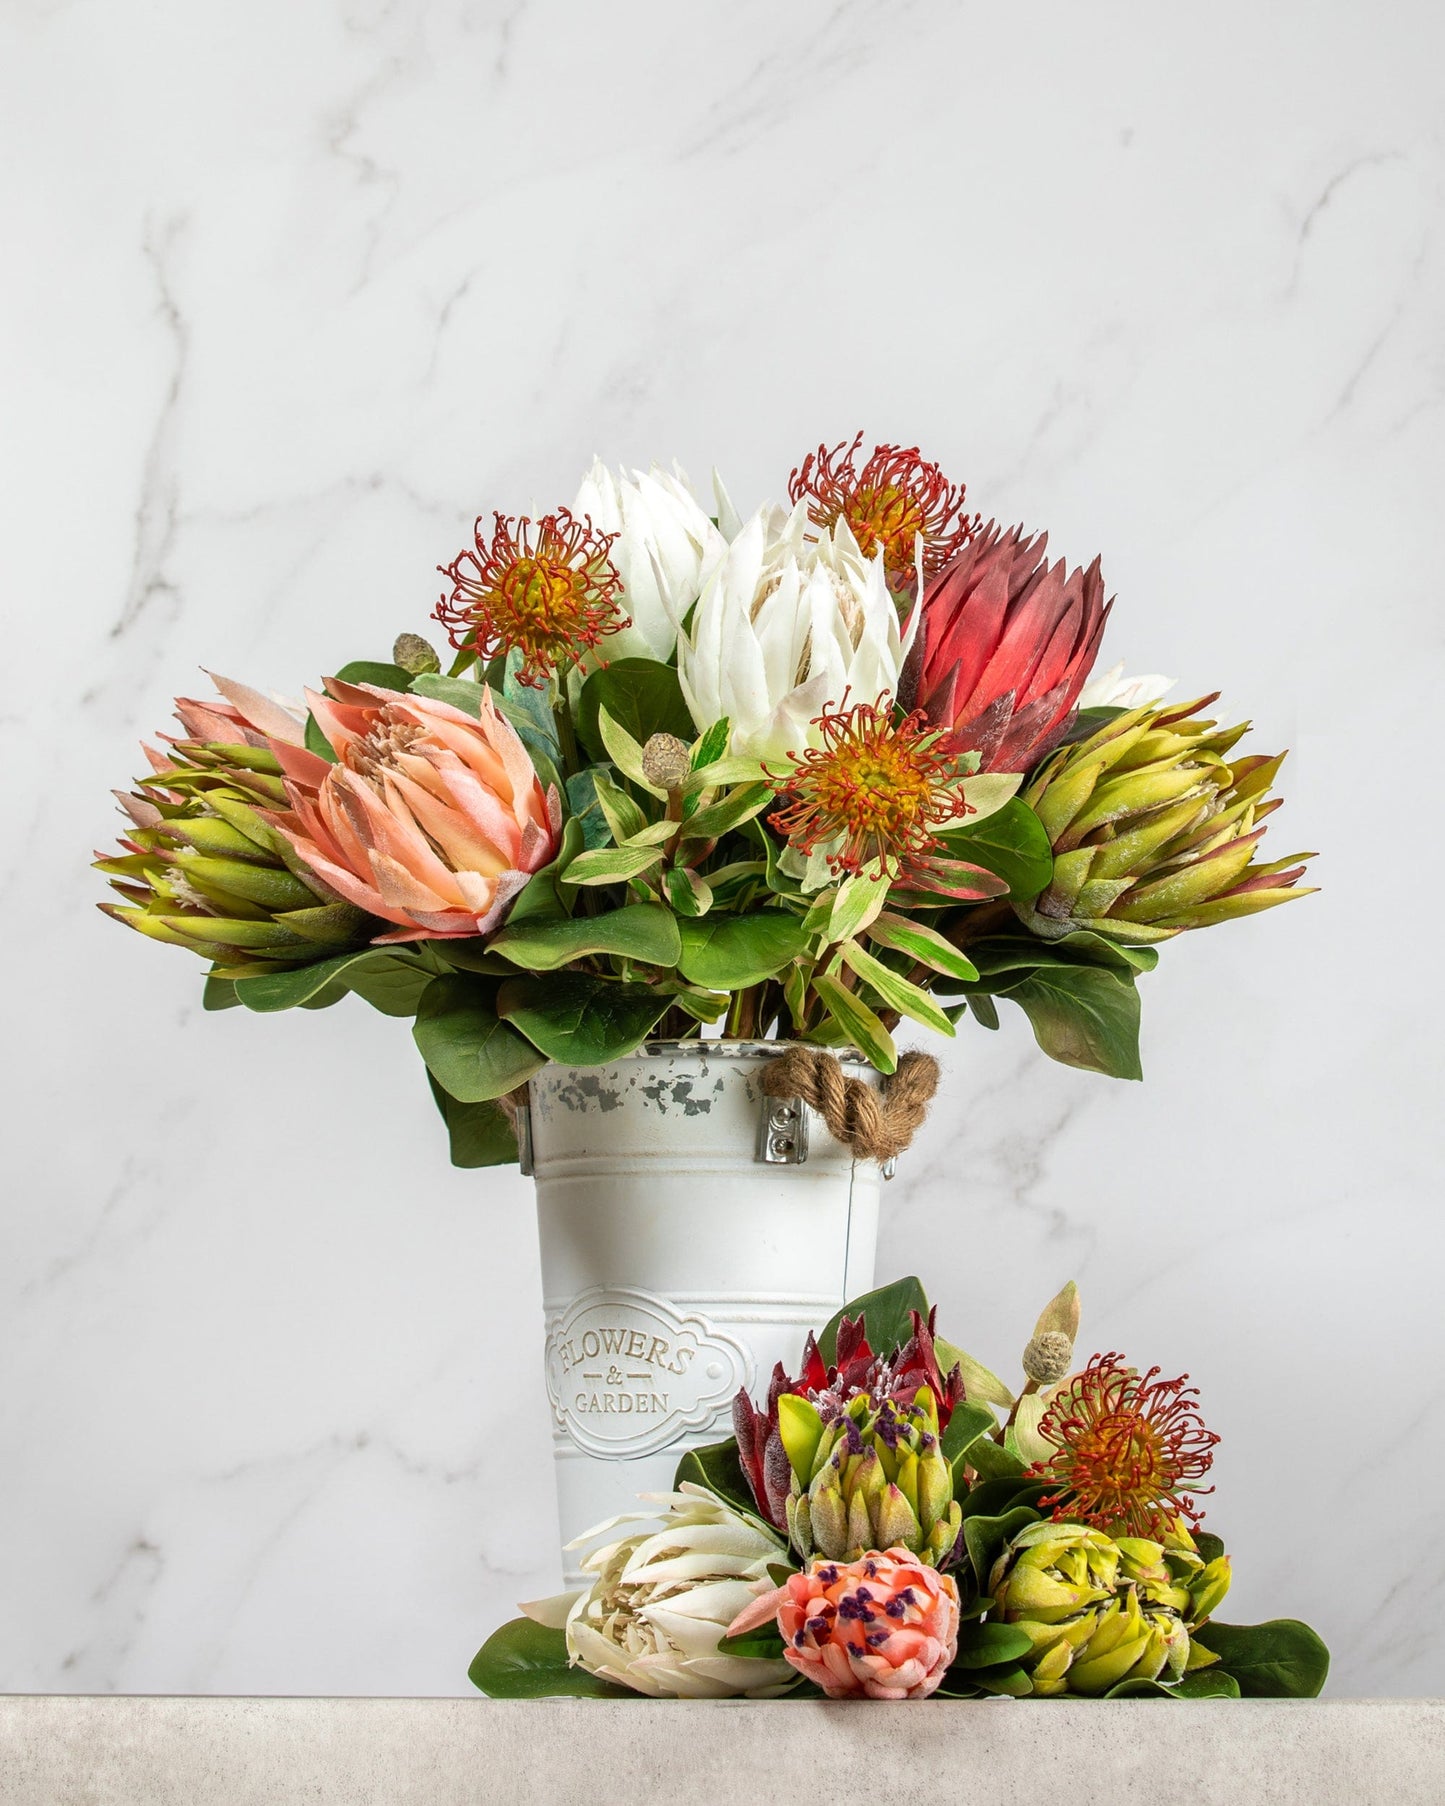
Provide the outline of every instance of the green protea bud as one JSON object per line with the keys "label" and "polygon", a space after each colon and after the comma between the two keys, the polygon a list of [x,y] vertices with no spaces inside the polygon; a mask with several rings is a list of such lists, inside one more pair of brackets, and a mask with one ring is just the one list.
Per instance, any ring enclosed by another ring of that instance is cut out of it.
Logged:
{"label": "green protea bud", "polygon": [[[281,764],[252,727],[237,719],[237,744],[196,739],[174,741],[166,755],[148,751],[154,769],[134,793],[116,793],[131,825],[118,854],[95,860],[124,901],[99,906],[109,915],[155,940],[182,946],[213,962],[213,977],[236,978],[307,965],[366,944],[382,925],[329,890],[298,858],[285,838],[265,821],[263,812],[286,804]],[[180,702],[177,713],[227,728],[233,724],[204,705]]]}
{"label": "green protea bud", "polygon": [[1052,882],[1036,900],[1014,906],[1031,931],[1051,940],[1085,928],[1133,943],[1155,943],[1181,932],[1262,910],[1309,893],[1298,885],[1308,852],[1267,864],[1254,863],[1265,819],[1281,802],[1268,794],[1285,754],[1231,760],[1228,755],[1249,724],[1223,729],[1195,714],[1215,699],[1212,695],[1181,706],[1153,705],[1123,712],[1081,742],[1063,747],[1048,759],[1022,795],[1042,821],[1056,852]]}
{"label": "green protea bud", "polygon": [[1228,1558],[1205,1563],[1182,1525],[1176,1525],[1161,1542],[1135,1537],[1115,1537],[1082,1525],[1044,1521],[1016,1535],[996,1562],[988,1582],[999,1617],[1025,1631],[1034,1646],[1021,1665],[1029,1672],[1035,1694],[1099,1696],[1123,1681],[1139,1679],[1171,1681],[1216,1659],[1191,1641],[1191,1635],[1228,1590]]}
{"label": "green protea bud", "polygon": [[887,1398],[876,1404],[868,1394],[859,1394],[825,1426],[810,1402],[793,1396],[779,1422],[794,1473],[786,1513],[790,1538],[804,1560],[816,1555],[839,1561],[857,1560],[864,1552],[900,1546],[938,1567],[952,1551],[960,1530],[961,1509],[954,1496],[952,1469],[939,1444],[937,1404],[930,1388],[922,1386],[910,1403]]}

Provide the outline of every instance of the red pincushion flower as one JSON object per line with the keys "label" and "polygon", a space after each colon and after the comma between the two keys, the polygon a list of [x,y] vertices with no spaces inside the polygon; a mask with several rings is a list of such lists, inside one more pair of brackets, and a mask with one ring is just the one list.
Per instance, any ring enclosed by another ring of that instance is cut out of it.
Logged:
{"label": "red pincushion flower", "polygon": [[765,1410],[758,1410],[744,1389],[734,1400],[733,1415],[740,1460],[761,1513],[777,1528],[787,1532],[786,1505],[791,1482],[791,1470],[778,1427],[778,1398],[792,1393],[812,1401],[825,1423],[833,1422],[852,1398],[865,1393],[879,1403],[886,1399],[912,1401],[920,1387],[928,1385],[936,1402],[940,1435],[963,1396],[962,1371],[956,1364],[947,1376],[941,1374],[934,1345],[936,1307],[925,1321],[917,1311],[910,1312],[910,1339],[885,1356],[876,1355],[868,1343],[864,1318],[842,1317],[837,1335],[834,1365],[827,1364],[812,1333],[807,1339],[799,1378],[791,1380],[780,1362],[774,1367]]}
{"label": "red pincushion flower", "polygon": [[885,694],[874,704],[849,705],[846,694],[841,707],[816,718],[823,744],[791,755],[791,770],[768,776],[787,805],[768,816],[769,823],[801,854],[837,842],[828,862],[833,871],[895,876],[940,843],[934,830],[963,818],[970,810],[962,791],[960,761],[950,738],[928,724],[919,710],[895,722],[892,702]]}
{"label": "red pincushion flower", "polygon": [[1112,603],[1105,604],[1099,561],[1067,574],[1062,559],[1050,567],[1045,559],[1046,533],[1024,540],[1022,527],[1005,532],[992,521],[925,589],[910,699],[935,727],[950,729],[960,750],[979,752],[981,770],[1028,771],[1061,740],[1093,665]]}
{"label": "red pincushion flower", "polygon": [[979,519],[963,514],[965,486],[948,483],[939,466],[921,458],[918,447],[877,446],[859,469],[856,460],[864,436],[860,431],[849,446],[846,441],[831,449],[821,446],[790,474],[789,493],[792,502],[806,501],[810,520],[825,529],[845,520],[864,555],[871,558],[881,547],[891,588],[911,592],[916,582],[916,541],[922,535],[924,580],[936,572],[971,539]]}
{"label": "red pincushion flower", "polygon": [[1117,1353],[1095,1355],[1082,1373],[1062,1388],[1039,1424],[1039,1434],[1059,1447],[1049,1459],[1028,1469],[1028,1477],[1050,1480],[1058,1488],[1038,1502],[1055,1517],[1105,1530],[1157,1539],[1181,1517],[1196,1526],[1202,1517],[1190,1494],[1213,1492],[1197,1483],[1209,1472],[1219,1437],[1206,1429],[1194,1402],[1198,1391],[1185,1385],[1188,1375],[1160,1381],[1157,1366],[1142,1376],[1125,1366]]}
{"label": "red pincushion flower", "polygon": [[475,528],[475,550],[464,550],[450,565],[437,568],[454,583],[451,595],[440,600],[434,612],[456,648],[486,659],[516,648],[522,653],[519,681],[540,688],[555,671],[573,663],[608,634],[631,624],[616,601],[622,580],[607,555],[618,535],[594,530],[589,516],[579,520],[564,508],[536,520],[497,514],[490,543],[484,537],[480,517]]}

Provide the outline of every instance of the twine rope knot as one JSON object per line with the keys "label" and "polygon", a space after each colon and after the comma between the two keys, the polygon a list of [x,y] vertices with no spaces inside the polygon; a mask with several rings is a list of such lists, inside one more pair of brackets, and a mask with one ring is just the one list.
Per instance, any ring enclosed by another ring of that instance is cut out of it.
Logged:
{"label": "twine rope knot", "polygon": [[837,1058],[825,1050],[795,1045],[765,1065],[761,1083],[766,1094],[776,1097],[800,1097],[823,1117],[831,1134],[858,1158],[885,1162],[907,1149],[924,1120],[939,1082],[940,1064],[932,1055],[914,1051],[902,1055],[895,1073],[876,1091],[862,1080],[847,1076]]}

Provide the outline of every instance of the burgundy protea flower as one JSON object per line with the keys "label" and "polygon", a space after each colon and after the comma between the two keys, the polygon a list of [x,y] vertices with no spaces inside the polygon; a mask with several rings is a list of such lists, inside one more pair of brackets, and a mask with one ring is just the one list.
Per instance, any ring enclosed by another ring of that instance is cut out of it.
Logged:
{"label": "burgundy protea flower", "polygon": [[618,536],[594,529],[590,517],[578,519],[564,508],[536,520],[496,515],[492,537],[485,539],[480,518],[475,527],[475,548],[462,551],[451,565],[437,568],[453,582],[452,593],[438,602],[434,616],[446,626],[453,645],[484,660],[517,648],[522,653],[519,681],[539,688],[553,673],[572,664],[608,634],[631,624],[617,603],[622,580],[607,554]]}
{"label": "burgundy protea flower", "polygon": [[1005,531],[992,522],[926,587],[915,655],[913,703],[922,708],[931,724],[953,730],[959,749],[979,752],[983,771],[1028,771],[1061,740],[1096,657],[1111,603],[1105,603],[1099,561],[1068,574],[1062,559],[1050,567],[1045,559],[1046,533],[1024,539],[1021,526]]}
{"label": "burgundy protea flower", "polygon": [[1192,1495],[1214,1490],[1197,1484],[1208,1474],[1219,1437],[1207,1429],[1195,1405],[1197,1390],[1186,1385],[1188,1375],[1162,1381],[1156,1366],[1140,1377],[1117,1353],[1095,1354],[1083,1372],[1062,1388],[1038,1426],[1040,1435],[1057,1445],[1054,1455],[1028,1469],[1028,1477],[1052,1481],[1057,1489],[1038,1501],[1056,1517],[1119,1533],[1158,1539],[1181,1518],[1196,1526],[1202,1517]]}
{"label": "burgundy protea flower", "polygon": [[924,460],[917,449],[881,444],[858,468],[857,459],[864,435],[860,431],[852,443],[842,442],[831,450],[822,445],[791,473],[788,492],[793,503],[805,501],[811,522],[825,529],[845,520],[864,555],[871,558],[881,549],[890,588],[911,593],[916,584],[917,537],[922,536],[924,580],[939,571],[972,537],[979,520],[964,513],[965,486],[949,483],[938,465]]}
{"label": "burgundy protea flower", "polygon": [[793,1393],[813,1402],[825,1424],[833,1421],[854,1397],[865,1393],[880,1405],[885,1399],[911,1401],[921,1386],[929,1386],[936,1401],[940,1434],[947,1426],[953,1411],[964,1395],[961,1369],[956,1364],[946,1377],[941,1373],[934,1344],[936,1307],[926,1320],[916,1311],[910,1313],[912,1332],[908,1341],[884,1356],[876,1355],[868,1343],[864,1318],[843,1317],[837,1335],[835,1364],[826,1363],[812,1333],[806,1338],[801,1375],[791,1380],[780,1362],[775,1365],[764,1411],[756,1408],[745,1390],[739,1392],[733,1406],[734,1427],[741,1462],[761,1513],[778,1529],[787,1532],[786,1506],[792,1474],[778,1428],[778,1398]]}

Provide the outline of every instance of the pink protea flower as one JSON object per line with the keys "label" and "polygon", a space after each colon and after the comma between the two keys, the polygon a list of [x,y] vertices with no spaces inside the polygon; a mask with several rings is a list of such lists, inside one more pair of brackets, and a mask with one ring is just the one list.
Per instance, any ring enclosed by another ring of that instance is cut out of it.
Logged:
{"label": "pink protea flower", "polygon": [[936,1690],[956,1654],[960,1609],[956,1583],[899,1546],[846,1563],[815,1559],[805,1573],[792,1574],[784,1586],[766,1594],[744,1609],[728,1628],[733,1636],[776,1618],[783,1639],[785,1660],[832,1698],[861,1696],[884,1700],[925,1699]]}
{"label": "pink protea flower", "polygon": [[307,691],[307,703],[338,758],[334,766],[303,748],[272,742],[286,777],[290,811],[271,818],[306,865],[343,898],[397,926],[398,932],[378,937],[377,944],[485,934],[499,923],[516,892],[555,854],[561,825],[560,801],[554,786],[545,794],[518,734],[479,687],[479,719],[441,701],[330,678],[326,695]]}

